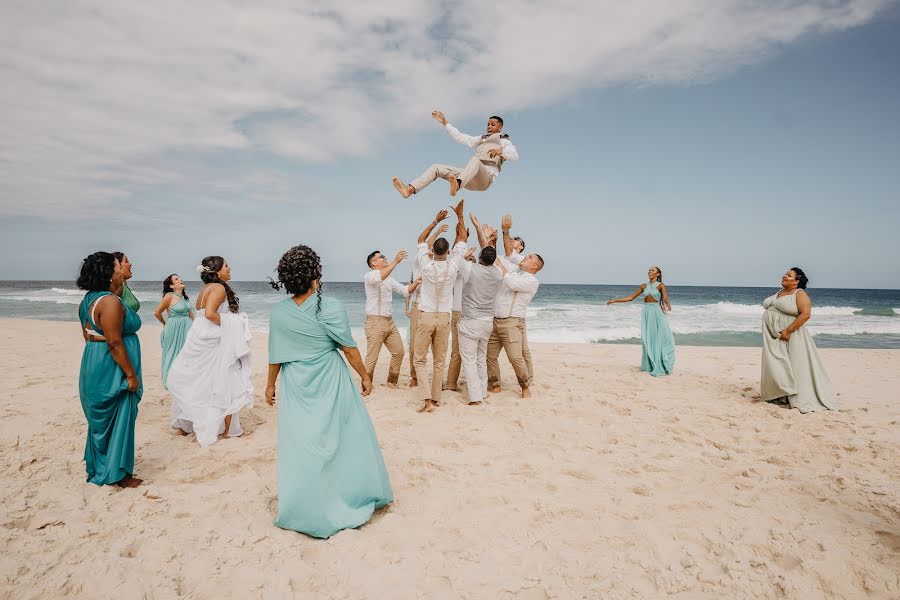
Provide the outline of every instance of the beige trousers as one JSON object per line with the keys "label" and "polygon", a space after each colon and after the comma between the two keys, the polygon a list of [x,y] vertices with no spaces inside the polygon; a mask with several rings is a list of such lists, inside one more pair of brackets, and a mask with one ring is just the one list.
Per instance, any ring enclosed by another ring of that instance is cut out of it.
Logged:
{"label": "beige trousers", "polygon": [[409,184],[418,192],[438,178],[449,180],[455,178],[461,180],[461,187],[473,191],[486,191],[493,181],[493,174],[481,160],[476,157],[472,157],[464,169],[442,164],[433,164],[421,175]]}
{"label": "beige trousers", "polygon": [[[450,326],[450,313],[420,312],[416,330],[414,365],[419,376],[417,388],[423,400],[440,401]],[[432,352],[433,367],[431,377],[427,376],[426,364],[429,347]]]}
{"label": "beige trousers", "polygon": [[387,317],[367,315],[364,327],[367,344],[365,367],[368,374],[372,379],[382,345],[387,347],[391,355],[387,383],[397,384],[404,354],[404,349],[402,339],[392,317]]}
{"label": "beige trousers", "polygon": [[415,342],[418,319],[420,312],[418,308],[418,302],[412,304],[410,311],[409,322],[409,368],[410,378],[413,382],[417,382],[417,375],[414,362],[415,352]]}
{"label": "beige trousers", "polygon": [[461,369],[462,362],[459,345],[459,337],[458,326],[461,316],[461,311],[453,311],[451,314],[451,322],[450,326],[451,340],[450,348],[451,352],[445,389],[456,390]]}
{"label": "beige trousers", "polygon": [[516,375],[519,384],[522,388],[531,386],[533,374],[530,351],[528,350],[527,335],[524,318],[514,317],[507,318],[495,318],[492,332],[488,341],[487,352],[488,387],[500,386],[500,379],[499,356],[501,348],[505,351]]}

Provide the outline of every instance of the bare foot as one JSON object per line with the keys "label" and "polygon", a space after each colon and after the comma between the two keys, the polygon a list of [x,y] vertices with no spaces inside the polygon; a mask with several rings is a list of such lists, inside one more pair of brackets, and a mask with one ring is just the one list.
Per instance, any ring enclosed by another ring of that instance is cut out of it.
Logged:
{"label": "bare foot", "polygon": [[434,407],[437,407],[441,405],[441,402],[437,400],[431,400],[432,403]]}
{"label": "bare foot", "polygon": [[418,384],[417,380],[413,379],[414,380],[411,380],[409,384],[409,388],[414,388],[418,386]]}
{"label": "bare foot", "polygon": [[498,393],[502,391],[502,388],[499,386],[495,386],[488,389],[489,394],[490,393]]}
{"label": "bare foot", "polygon": [[405,198],[409,198],[416,190],[410,185],[405,185],[399,178],[393,177],[392,181],[394,186],[401,195]]}
{"label": "bare foot", "polygon": [[523,387],[521,391],[522,398],[530,398],[531,396],[530,391],[528,387]]}
{"label": "bare foot", "polygon": [[392,389],[398,389],[398,384],[389,382],[385,384],[385,387]]}
{"label": "bare foot", "polygon": [[189,433],[179,428],[176,428],[175,430],[178,435],[181,436],[185,436],[189,435]]}
{"label": "bare foot", "polygon": [[425,400],[423,405],[416,411],[420,413],[425,412],[433,412],[435,404],[430,400]]}
{"label": "bare foot", "polygon": [[130,475],[115,483],[118,486],[124,488],[135,488],[139,486],[143,483],[143,479],[136,478]]}
{"label": "bare foot", "polygon": [[455,196],[458,191],[459,191],[461,183],[457,178],[452,177],[449,179],[450,185],[450,193],[451,197]]}
{"label": "bare foot", "polygon": [[468,402],[469,407],[470,406],[474,406],[481,405],[482,403],[482,401],[477,401],[473,402]]}

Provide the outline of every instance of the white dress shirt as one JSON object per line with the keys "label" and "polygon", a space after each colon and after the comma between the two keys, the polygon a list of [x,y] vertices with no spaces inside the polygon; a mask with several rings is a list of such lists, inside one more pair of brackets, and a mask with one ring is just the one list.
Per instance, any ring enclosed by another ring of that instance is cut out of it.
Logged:
{"label": "white dress shirt", "polygon": [[[460,271],[457,276],[453,286],[453,292],[452,311],[457,312],[461,312],[462,308],[462,298],[464,281],[463,280],[462,272]],[[462,264],[460,264],[460,268],[462,268]]]}
{"label": "white dress shirt", "polygon": [[[412,281],[414,281],[420,277],[421,273],[418,262],[418,260],[414,260],[412,264]],[[410,303],[410,309],[418,302],[419,296],[419,289],[418,287],[409,295]]]}
{"label": "white dress shirt", "polygon": [[525,257],[517,251],[513,251],[506,259],[515,265],[519,265],[523,261]]}
{"label": "white dress shirt", "polygon": [[539,281],[533,274],[520,270],[505,257],[499,257],[504,268],[508,271],[498,292],[495,305],[494,316],[498,318],[518,317],[525,318],[527,314],[527,309],[536,293],[539,286]]}
{"label": "white dress shirt", "polygon": [[364,277],[366,296],[365,315],[370,316],[379,316],[388,317],[392,316],[392,297],[395,292],[405,297],[409,295],[408,286],[400,283],[390,276],[382,280],[380,270],[372,269]]}
{"label": "white dress shirt", "polygon": [[[464,134],[448,122],[444,128],[453,140],[458,143],[473,148],[481,141],[481,137]],[[516,148],[507,138],[501,138],[499,142],[501,149],[501,155],[503,159],[513,161],[519,158]],[[494,165],[485,164],[493,179],[495,179],[500,170]]]}
{"label": "white dress shirt", "polygon": [[437,261],[428,255],[429,250],[426,243],[418,243],[417,260],[421,273],[422,282],[419,287],[420,292],[418,308],[423,312],[444,312],[448,313],[452,310],[454,282],[459,272],[460,264],[467,247],[464,242],[458,242],[445,260]]}

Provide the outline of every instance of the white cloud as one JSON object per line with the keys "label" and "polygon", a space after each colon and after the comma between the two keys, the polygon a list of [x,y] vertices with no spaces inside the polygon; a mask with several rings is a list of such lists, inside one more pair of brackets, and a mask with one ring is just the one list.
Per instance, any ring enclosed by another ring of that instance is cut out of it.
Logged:
{"label": "white cloud", "polygon": [[[429,125],[428,112],[437,105],[456,118],[546,105],[584,89],[620,83],[675,84],[707,80],[754,61],[804,35],[852,27],[870,21],[889,0],[809,1],[648,0],[632,2],[577,0],[551,2],[383,0],[336,3],[240,0],[131,2],[70,0],[35,2],[21,0],[3,3],[0,13],[0,215],[90,214],[112,200],[189,179],[191,175],[172,155],[265,151],[302,161],[326,161],[343,156],[365,156],[387,138]],[[293,187],[269,184],[275,202],[297,197]],[[236,173],[237,186],[253,183],[253,177]]]}

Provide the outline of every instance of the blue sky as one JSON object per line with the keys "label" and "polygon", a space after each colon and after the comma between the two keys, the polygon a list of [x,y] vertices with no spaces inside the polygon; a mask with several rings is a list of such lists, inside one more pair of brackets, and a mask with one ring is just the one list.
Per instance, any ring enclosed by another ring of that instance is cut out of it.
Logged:
{"label": "blue sky", "polygon": [[0,279],[70,279],[81,257],[96,249],[123,249],[135,263],[136,279],[160,279],[172,271],[194,278],[193,267],[206,253],[226,256],[236,279],[264,279],[290,245],[306,243],[323,255],[327,280],[359,280],[368,251],[411,251],[421,227],[451,200],[443,180],[407,201],[392,190],[391,175],[409,180],[432,162],[463,164],[471,151],[453,144],[428,114],[440,107],[461,130],[479,134],[489,113],[501,113],[522,160],[507,165],[490,191],[464,193],[468,210],[495,224],[504,211],[514,214],[514,230],[547,261],[541,279],[549,283],[639,283],[650,264],[660,265],[673,285],[774,285],[788,266],[803,266],[814,286],[900,288],[896,226],[900,221],[900,11],[896,2],[846,2],[723,4],[642,2],[635,15],[613,3],[571,2],[558,19],[534,4],[518,12],[473,4],[488,23],[460,21],[466,3],[443,15],[416,2],[376,2],[334,14],[285,13],[278,4],[200,3],[173,21],[163,7],[121,8],[115,3],[49,17],[33,7],[2,8],[4,27],[29,33],[0,36],[0,106],[8,133],[0,148]]}

